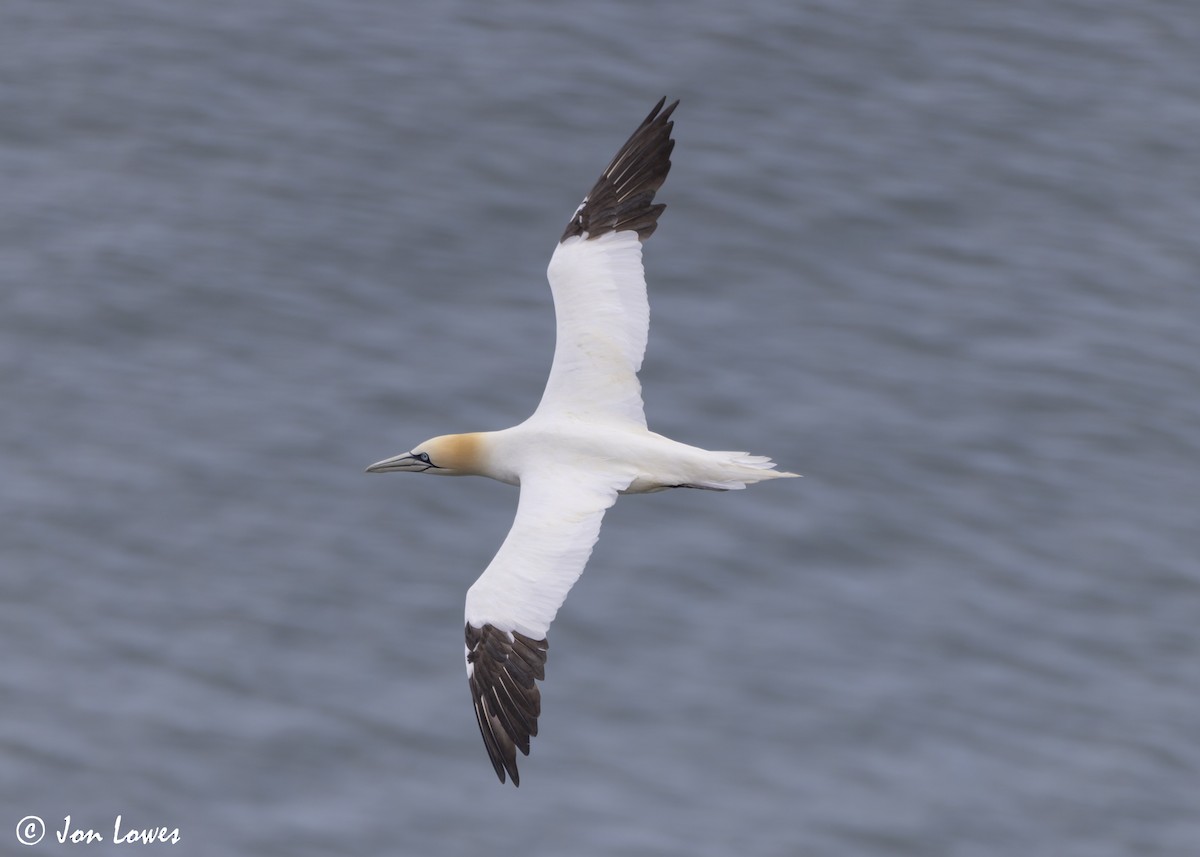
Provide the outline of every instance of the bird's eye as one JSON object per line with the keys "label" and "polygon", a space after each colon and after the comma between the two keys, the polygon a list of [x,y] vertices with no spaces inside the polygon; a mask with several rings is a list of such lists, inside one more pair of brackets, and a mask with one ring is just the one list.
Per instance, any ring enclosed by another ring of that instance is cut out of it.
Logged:
{"label": "bird's eye", "polygon": [[426,453],[422,452],[416,456],[419,460],[425,463],[431,463],[430,456]]}

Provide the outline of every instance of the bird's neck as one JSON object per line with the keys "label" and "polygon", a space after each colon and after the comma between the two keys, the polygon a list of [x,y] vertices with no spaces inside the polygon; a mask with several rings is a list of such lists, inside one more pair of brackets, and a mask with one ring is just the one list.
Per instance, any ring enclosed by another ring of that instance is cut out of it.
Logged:
{"label": "bird's neck", "polygon": [[519,484],[519,479],[515,471],[514,450],[510,449],[512,443],[507,431],[475,432],[446,436],[444,443],[454,463],[454,468],[459,474],[482,476],[510,484]]}

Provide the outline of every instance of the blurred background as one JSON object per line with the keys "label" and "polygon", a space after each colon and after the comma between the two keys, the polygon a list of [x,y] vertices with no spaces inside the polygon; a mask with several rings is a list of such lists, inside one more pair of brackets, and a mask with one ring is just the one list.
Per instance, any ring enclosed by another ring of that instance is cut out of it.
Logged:
{"label": "blurred background", "polygon": [[[1200,10],[1190,2],[866,2],[466,3],[7,0],[0,10],[0,748],[0,843],[31,813],[48,824],[37,853],[76,853],[51,841],[68,813],[74,828],[179,827],[177,853],[278,855],[519,853],[533,855],[1183,855],[1200,853],[1200,241]],[[689,443],[763,453],[807,477],[729,494],[680,491],[619,501],[586,572],[553,626],[542,723],[518,791],[497,783],[476,729],[462,665],[462,598],[508,531],[517,492],[494,482],[363,475],[363,467],[438,433],[514,425],[535,407],[553,351],[553,312],[543,270],[565,222],[610,157],[662,94],[678,98],[674,168],[659,198],[670,206],[645,251],[653,321],[643,380],[651,428]]]}

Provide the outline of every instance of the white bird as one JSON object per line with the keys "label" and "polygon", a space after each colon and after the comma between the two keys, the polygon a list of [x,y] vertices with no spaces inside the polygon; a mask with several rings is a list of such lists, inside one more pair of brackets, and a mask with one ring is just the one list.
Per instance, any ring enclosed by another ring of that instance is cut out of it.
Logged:
{"label": "white bird", "polygon": [[504,430],[439,436],[367,468],[368,472],[422,472],[449,476],[478,475],[521,487],[515,520],[498,553],[467,592],[465,613],[466,669],[480,732],[498,778],[519,785],[516,749],[527,755],[540,713],[540,692],[534,681],[544,679],[548,629],[591,554],[605,513],[620,493],[645,493],[681,487],[722,491],[795,474],[777,471],[769,458],[738,452],[706,450],[681,443],[647,430],[638,375],[648,339],[648,305],[640,245],[653,233],[665,205],[652,203],[670,168],[674,103],[664,109],[664,97],[619,151],[572,216],[549,263],[548,272],[557,321],[555,354],[544,393],[535,412],[521,424]]}

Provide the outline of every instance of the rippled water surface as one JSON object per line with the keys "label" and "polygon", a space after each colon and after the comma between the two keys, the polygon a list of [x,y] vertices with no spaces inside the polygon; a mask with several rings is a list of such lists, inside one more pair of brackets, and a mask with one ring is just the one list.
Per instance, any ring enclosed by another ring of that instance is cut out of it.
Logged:
{"label": "rippled water surface", "polygon": [[[446,4],[9,0],[0,11],[0,547],[1,843],[28,814],[48,823],[37,853],[82,853],[54,843],[64,816],[111,839],[113,824],[181,829],[171,853],[271,855],[515,853],[537,855],[1187,855],[1200,853],[1200,242],[1200,12],[1190,3],[1050,2]],[[554,343],[544,266],[567,217],[619,144],[662,94],[681,97],[667,211],[645,251],[654,321],[643,378],[651,427],[690,443],[763,452],[807,477],[738,493],[678,492],[622,499],[554,628],[541,729],[517,790],[496,783],[474,723],[461,663],[463,594],[508,530],[517,492],[495,482],[364,476],[362,467],[437,433],[513,425],[536,404]]]}

